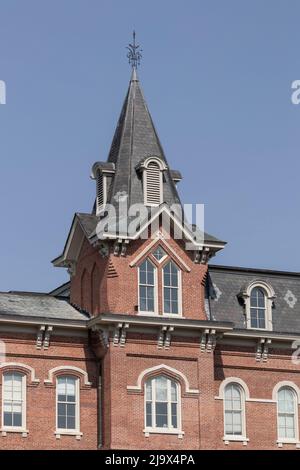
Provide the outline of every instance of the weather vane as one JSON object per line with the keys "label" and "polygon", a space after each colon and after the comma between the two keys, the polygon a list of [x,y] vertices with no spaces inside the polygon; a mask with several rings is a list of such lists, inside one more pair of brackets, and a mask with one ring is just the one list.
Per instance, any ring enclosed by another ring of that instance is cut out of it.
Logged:
{"label": "weather vane", "polygon": [[133,33],[133,43],[128,45],[126,48],[128,49],[127,57],[129,61],[129,62],[133,68],[137,68],[138,65],[140,65],[140,61],[142,57],[142,49],[139,50],[140,46],[141,45],[137,45],[135,41],[135,37],[136,35],[134,30]]}

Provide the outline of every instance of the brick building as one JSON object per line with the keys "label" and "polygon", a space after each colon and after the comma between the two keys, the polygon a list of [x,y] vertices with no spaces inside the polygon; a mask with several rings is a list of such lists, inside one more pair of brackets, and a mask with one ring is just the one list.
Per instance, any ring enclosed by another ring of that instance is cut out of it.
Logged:
{"label": "brick building", "polygon": [[[13,449],[295,449],[300,446],[299,433],[300,377],[297,357],[291,360],[300,336],[300,274],[211,265],[208,260],[226,246],[223,242],[180,219],[178,209],[181,205],[176,187],[181,178],[180,171],[170,169],[146,104],[134,65],[127,93],[106,162],[95,162],[91,176],[95,180],[96,197],[91,214],[76,213],[62,254],[53,261],[54,266],[68,268],[71,280],[51,293],[8,292],[0,294],[1,351],[3,356],[0,367],[0,449]],[[124,223],[124,206],[134,208],[129,215],[130,229]],[[135,224],[134,209],[145,210]]]}

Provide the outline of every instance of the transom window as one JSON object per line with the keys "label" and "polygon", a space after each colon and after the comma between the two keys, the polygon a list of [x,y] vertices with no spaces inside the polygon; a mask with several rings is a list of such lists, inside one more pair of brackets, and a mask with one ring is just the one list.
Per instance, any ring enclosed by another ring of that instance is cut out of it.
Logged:
{"label": "transom window", "polygon": [[163,249],[160,245],[154,250],[154,252],[152,254],[155,258],[159,262],[167,256],[166,252]]}
{"label": "transom window", "polygon": [[244,396],[243,392],[241,388],[238,384],[231,383],[226,386],[225,391],[224,403],[225,425],[225,435],[230,436],[242,436],[245,434],[244,427]]}
{"label": "transom window", "polygon": [[26,382],[26,377],[24,374],[17,372],[7,372],[3,374],[3,416],[2,420],[4,428],[21,428],[25,427],[25,404]]}
{"label": "transom window", "polygon": [[180,314],[179,295],[179,281],[180,271],[172,261],[170,261],[164,266],[163,271],[163,283],[164,313],[169,314]]}
{"label": "transom window", "polygon": [[251,328],[262,328],[262,329],[266,328],[266,295],[263,289],[259,287],[256,287],[251,290],[250,301],[250,318]]}
{"label": "transom window", "polygon": [[277,419],[278,423],[278,438],[287,439],[296,439],[296,421],[297,417],[296,408],[296,395],[293,389],[289,387],[284,387],[279,390],[278,395],[278,415]]}
{"label": "transom window", "polygon": [[78,384],[79,378],[72,376],[61,376],[57,378],[57,429],[64,430],[77,430],[79,427],[79,419],[78,412],[79,414],[78,404],[79,406],[78,399],[79,390]]}
{"label": "transom window", "polygon": [[146,409],[145,412],[146,428],[165,430],[177,430],[180,428],[179,419],[179,384],[175,381],[163,375],[149,379],[146,383],[145,388],[145,405]]}
{"label": "transom window", "polygon": [[147,259],[139,266],[139,312],[155,312],[155,278],[156,274],[154,265]]}

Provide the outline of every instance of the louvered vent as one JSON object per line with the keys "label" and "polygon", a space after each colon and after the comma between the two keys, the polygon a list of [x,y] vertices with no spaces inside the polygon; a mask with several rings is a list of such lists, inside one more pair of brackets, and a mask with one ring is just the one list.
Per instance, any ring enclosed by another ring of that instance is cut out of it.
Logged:
{"label": "louvered vent", "polygon": [[97,181],[96,185],[97,197],[97,207],[98,209],[101,208],[104,202],[104,191],[103,176],[102,174],[98,169],[97,174]]}
{"label": "louvered vent", "polygon": [[159,205],[162,201],[162,196],[161,171],[159,165],[155,162],[149,162],[146,171],[146,186],[145,190],[146,192],[145,196],[146,204]]}

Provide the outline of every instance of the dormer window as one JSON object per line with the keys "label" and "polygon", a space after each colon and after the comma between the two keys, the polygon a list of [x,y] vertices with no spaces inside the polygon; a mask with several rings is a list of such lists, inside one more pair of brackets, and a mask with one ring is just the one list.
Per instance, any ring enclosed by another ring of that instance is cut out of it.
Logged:
{"label": "dormer window", "polygon": [[98,215],[102,212],[106,205],[110,186],[111,184],[112,178],[115,172],[115,167],[114,163],[106,162],[97,162],[92,166],[91,178],[96,180],[96,215]]}
{"label": "dormer window", "polygon": [[264,329],[266,328],[266,293],[261,287],[256,287],[252,289],[250,297],[250,322],[251,328],[255,328]]}
{"label": "dormer window", "polygon": [[254,281],[247,286],[247,288],[239,295],[244,299],[245,305],[246,322],[247,328],[255,329],[272,330],[272,316],[273,302],[275,298],[275,293],[271,286],[264,281]]}
{"label": "dormer window", "polygon": [[165,163],[158,157],[154,156],[152,157],[148,157],[141,162],[137,167],[137,171],[143,171],[143,181],[144,203],[147,206],[159,206],[163,201],[163,171],[167,169]]}

